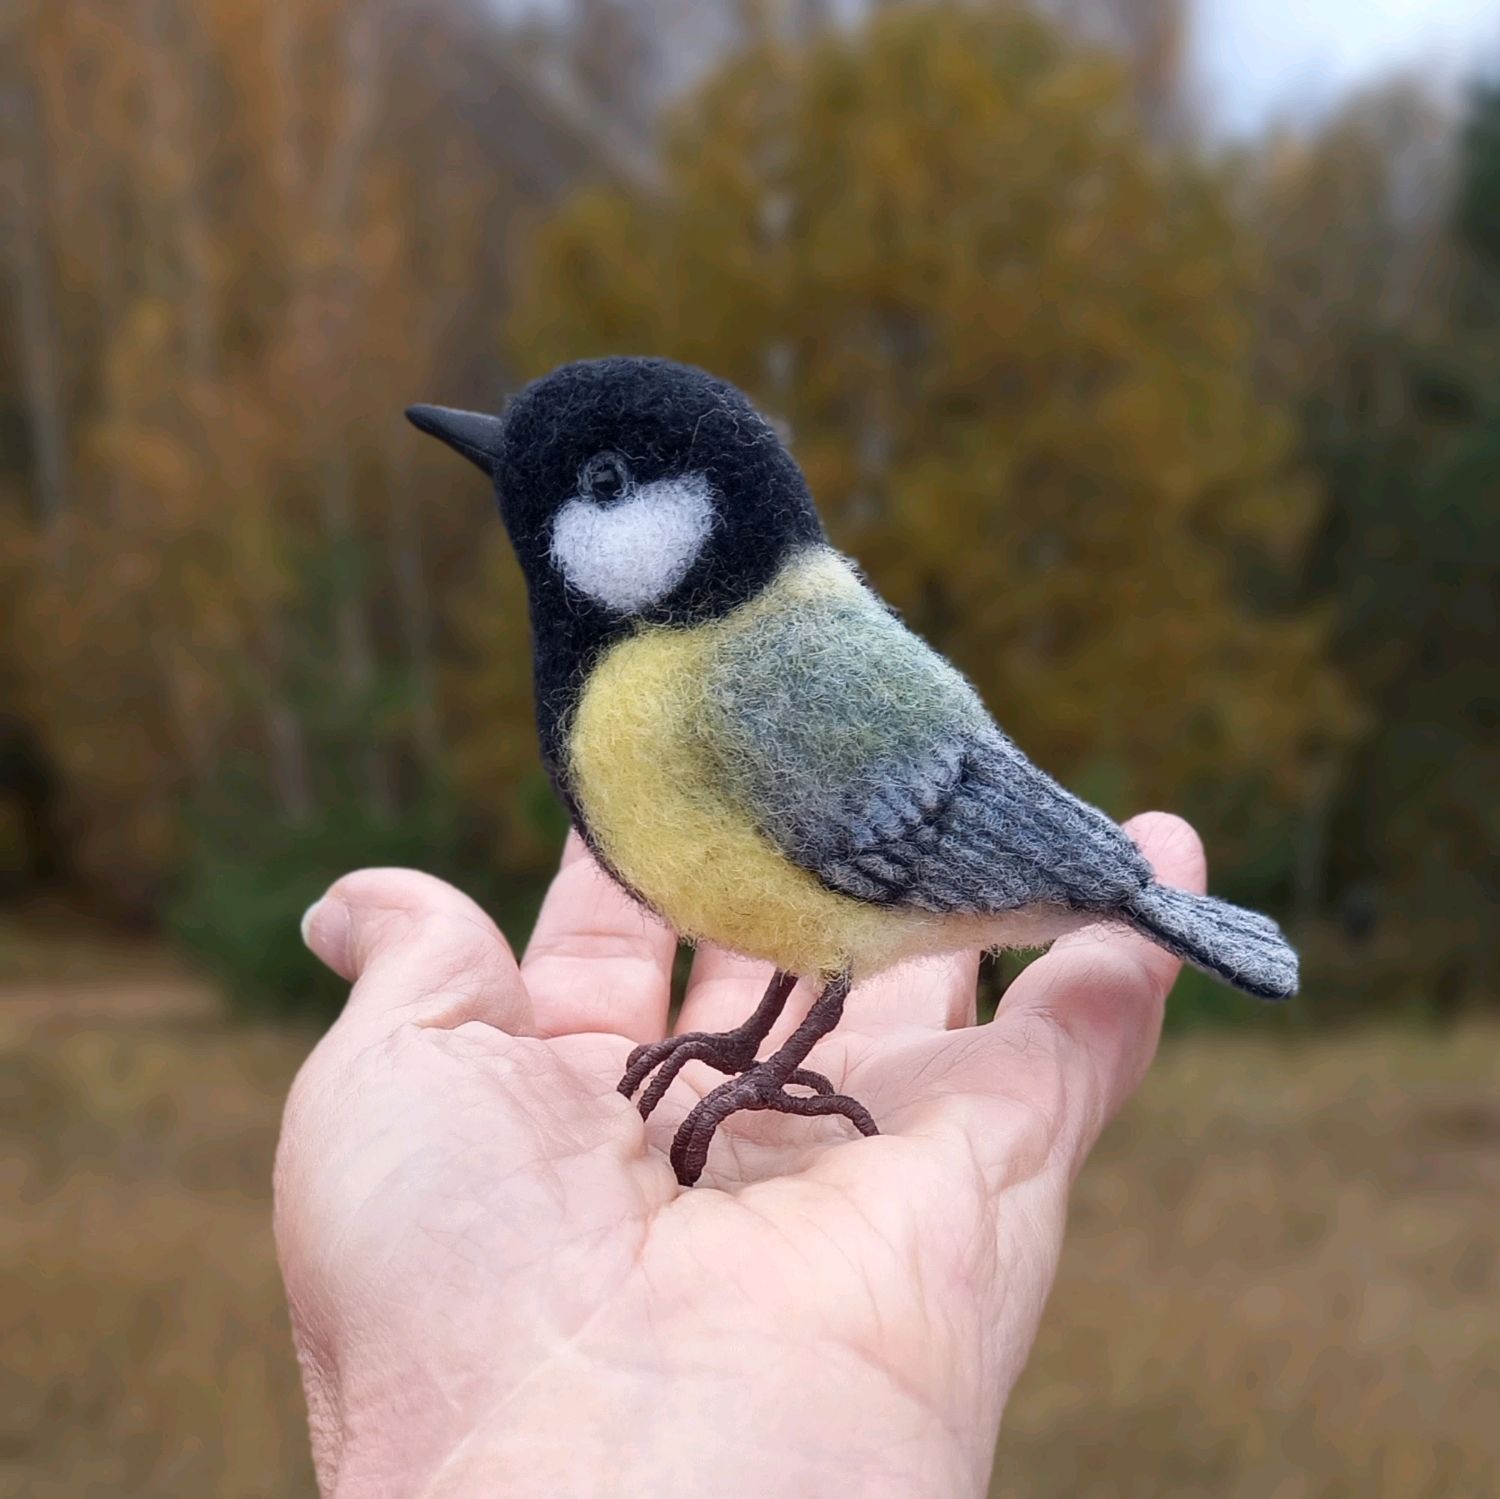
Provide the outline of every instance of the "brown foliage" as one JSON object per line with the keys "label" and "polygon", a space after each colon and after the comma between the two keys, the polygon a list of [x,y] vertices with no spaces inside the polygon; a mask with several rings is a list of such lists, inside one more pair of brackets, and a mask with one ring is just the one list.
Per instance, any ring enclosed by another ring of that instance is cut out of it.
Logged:
{"label": "brown foliage", "polygon": [[[433,579],[458,573],[489,517],[468,495],[450,509],[432,475],[450,473],[408,441],[398,412],[449,368],[474,365],[500,308],[492,270],[507,247],[488,238],[498,217],[557,188],[570,169],[553,164],[546,191],[496,175],[487,114],[447,100],[497,48],[499,34],[453,17],[441,24],[400,1],[154,0],[120,10],[62,1],[30,9],[8,36],[6,54],[43,128],[32,153],[17,136],[0,147],[17,163],[13,245],[26,244],[33,276],[21,294],[47,303],[16,338],[33,463],[58,474],[32,491],[36,506],[9,559],[21,582],[8,659],[23,712],[40,725],[64,778],[75,867],[114,903],[149,910],[176,857],[182,804],[221,786],[229,766],[276,817],[309,818],[327,796],[355,795],[372,808],[395,811],[414,780],[436,773],[444,738],[434,653],[441,626]],[[514,178],[549,131],[539,122],[506,144]]]}

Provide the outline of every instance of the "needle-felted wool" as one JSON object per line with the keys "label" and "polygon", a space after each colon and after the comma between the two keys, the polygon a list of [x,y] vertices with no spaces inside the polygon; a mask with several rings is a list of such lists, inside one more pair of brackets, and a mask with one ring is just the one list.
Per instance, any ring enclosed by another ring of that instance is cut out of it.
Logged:
{"label": "needle-felted wool", "polygon": [[[806,608],[801,644],[807,664],[841,648],[846,665],[876,638],[904,638],[925,651],[861,586],[842,558],[820,546],[795,559],[760,597],[721,620],[689,632],[661,626],[636,633],[607,652],[581,696],[569,737],[571,779],[599,851],[625,882],[690,940],[706,938],[794,973],[875,972],[906,956],[1003,940],[980,931],[983,922],[941,920],[917,907],[878,905],[841,890],[794,860],[767,830],[772,825],[790,828],[850,765],[903,752],[901,742],[881,744],[879,707],[903,687],[880,671],[866,677],[878,700],[863,692],[847,700],[855,720],[820,718],[795,696],[796,674],[764,653],[789,649],[773,621]],[[798,724],[822,723],[826,738],[801,773],[738,732],[734,684],[755,673],[758,707],[769,718],[790,707]],[[1009,941],[1049,940],[1063,912],[1047,912],[1039,922],[1013,921]],[[907,679],[907,701],[929,728],[942,726],[930,709],[931,685]],[[952,701],[965,697],[982,713],[965,682],[944,664]],[[837,639],[840,613],[846,633]]]}
{"label": "needle-felted wool", "polygon": [[[801,472],[769,426],[737,388],[700,371],[684,382],[683,367],[664,360],[609,358],[567,365],[525,387],[509,404],[503,417],[503,439],[492,468],[501,513],[527,580],[533,643],[535,689],[544,763],[568,806],[577,811],[566,772],[562,728],[580,685],[607,646],[641,623],[683,623],[715,617],[750,599],[773,577],[789,552],[824,535]],[[658,481],[692,477],[705,483],[716,497],[712,525],[690,576],[675,580],[672,590],[625,614],[569,585],[553,562],[554,522],[562,505],[578,494],[590,461],[602,453],[618,454],[628,466],[636,492]]]}
{"label": "needle-felted wool", "polygon": [[700,556],[715,520],[710,489],[700,476],[683,479],[664,479],[641,484],[626,479],[613,503],[606,507],[577,496],[561,508],[552,529],[550,557],[569,587],[615,613],[629,614],[674,591]]}
{"label": "needle-felted wool", "polygon": [[867,975],[911,955],[979,946],[1035,945],[1092,920],[1123,922],[1189,961],[1254,994],[1277,999],[1296,990],[1297,959],[1272,921],[1217,901],[1160,887],[1130,838],[1104,814],[1073,797],[1029,761],[995,724],[968,682],[887,610],[849,563],[828,547],[801,473],[771,428],[736,389],[699,371],[657,360],[613,359],[569,365],[527,388],[499,419],[418,407],[412,417],[489,471],[528,583],[543,759],[579,827],[616,879],[691,940],[707,939],[805,976]]}
{"label": "needle-felted wool", "polygon": [[843,558],[821,546],[796,556],[761,597],[712,625],[690,631],[643,630],[608,652],[581,699],[572,733],[572,778],[601,852],[633,888],[689,938],[707,937],[795,973],[866,975],[907,957],[980,945],[1030,945],[1102,916],[1128,922],[1267,993],[1287,982],[1276,960],[1285,947],[1271,923],[1216,903],[1198,908],[1180,891],[1159,902],[1148,865],[1118,826],[1044,777],[996,730],[970,685],[882,607]]}

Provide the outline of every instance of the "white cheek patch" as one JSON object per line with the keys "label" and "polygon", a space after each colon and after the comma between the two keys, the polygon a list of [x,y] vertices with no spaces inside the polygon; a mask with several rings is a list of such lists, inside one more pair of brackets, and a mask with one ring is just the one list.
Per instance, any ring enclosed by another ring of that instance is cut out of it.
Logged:
{"label": "white cheek patch", "polygon": [[622,500],[602,505],[575,495],[562,506],[554,520],[550,556],[569,584],[616,613],[634,613],[664,598],[681,583],[700,554],[712,528],[714,516],[710,485],[702,475],[692,475],[644,484]]}

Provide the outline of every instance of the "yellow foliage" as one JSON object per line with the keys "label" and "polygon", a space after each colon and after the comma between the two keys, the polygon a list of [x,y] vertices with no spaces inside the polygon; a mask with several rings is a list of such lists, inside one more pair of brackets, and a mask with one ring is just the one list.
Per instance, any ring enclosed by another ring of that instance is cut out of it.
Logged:
{"label": "yellow foliage", "polygon": [[[479,174],[480,124],[439,112],[435,78],[391,43],[393,14],[378,0],[269,5],[263,0],[173,0],[125,9],[62,1],[26,9],[8,34],[36,116],[35,141],[0,140],[16,178],[36,314],[18,335],[31,453],[21,457],[46,491],[40,455],[51,437],[61,472],[17,531],[16,599],[0,649],[20,710],[60,772],[69,869],[113,903],[151,910],[178,861],[183,807],[229,796],[286,821],[307,822],[341,799],[389,816],[441,777],[442,738],[432,659],[441,633],[434,583],[466,566],[487,519],[482,506],[450,506],[424,475],[449,471],[408,444],[400,409],[432,386],[445,350],[470,363],[488,292],[476,270],[484,219],[509,192]],[[453,30],[438,22],[423,35],[432,48],[455,46]],[[415,116],[401,132],[391,127],[398,105]]]}
{"label": "yellow foliage", "polygon": [[1289,422],[1251,389],[1253,252],[1220,184],[1193,163],[1153,151],[1136,130],[1119,69],[1012,7],[946,5],[888,12],[799,53],[769,46],[728,66],[673,122],[660,195],[595,190],[568,203],[534,240],[512,342],[526,372],[602,352],[659,353],[699,363],[744,385],[786,425],[836,542],[862,559],[883,593],[972,677],[1002,722],[1043,766],[1120,810],[1149,801],[1212,810],[1221,829],[1295,811],[1314,773],[1352,725],[1347,696],[1323,663],[1321,622],[1271,612],[1303,552],[1311,512],[1307,488],[1290,469]]}

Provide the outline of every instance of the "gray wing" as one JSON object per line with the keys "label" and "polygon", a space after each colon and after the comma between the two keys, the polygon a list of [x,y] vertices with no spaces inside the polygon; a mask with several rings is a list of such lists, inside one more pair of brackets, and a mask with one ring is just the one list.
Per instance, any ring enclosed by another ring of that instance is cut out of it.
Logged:
{"label": "gray wing", "polygon": [[1045,902],[1104,911],[1132,898],[1152,877],[1148,864],[1127,836],[1107,815],[1077,800],[1038,769],[997,729],[972,687],[943,659],[902,626],[871,593],[861,587],[767,618],[724,653],[709,684],[712,721],[706,735],[725,786],[766,835],[791,859],[834,889],[863,901],[948,913],[993,913]]}
{"label": "gray wing", "polygon": [[924,764],[884,767],[830,816],[770,833],[790,856],[832,888],[868,902],[909,906],[940,913],[1000,912],[1046,902],[1100,911],[1114,908],[1138,892],[1151,876],[1138,850],[1111,819],[1065,792],[996,731],[995,736],[955,738],[940,745]]}

